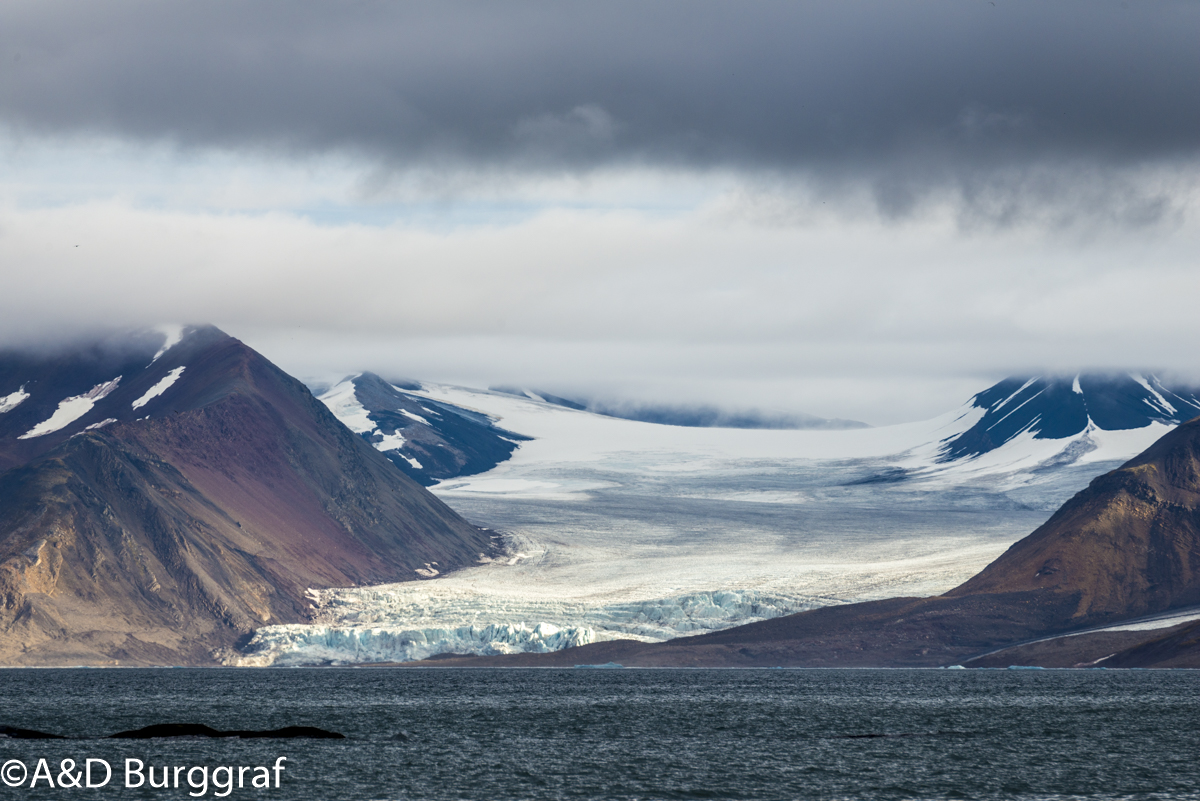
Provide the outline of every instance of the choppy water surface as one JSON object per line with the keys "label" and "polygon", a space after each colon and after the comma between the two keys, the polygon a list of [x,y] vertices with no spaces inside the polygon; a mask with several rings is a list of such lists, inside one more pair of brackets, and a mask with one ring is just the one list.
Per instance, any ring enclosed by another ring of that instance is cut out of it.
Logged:
{"label": "choppy water surface", "polygon": [[118,768],[110,786],[91,789],[0,788],[2,798],[188,798],[192,788],[125,790],[120,769],[127,756],[156,765],[213,766],[272,765],[278,756],[288,757],[280,789],[233,789],[230,798],[317,799],[869,799],[1200,798],[1200,673],[1147,671],[936,671],[448,670],[368,669],[212,670],[0,670],[0,696],[7,725],[92,737],[161,722],[198,722],[224,729],[313,725],[346,733],[346,741],[249,741],[245,740],[57,741],[0,740],[0,757],[30,765],[45,757],[58,776],[61,759],[103,758]]}

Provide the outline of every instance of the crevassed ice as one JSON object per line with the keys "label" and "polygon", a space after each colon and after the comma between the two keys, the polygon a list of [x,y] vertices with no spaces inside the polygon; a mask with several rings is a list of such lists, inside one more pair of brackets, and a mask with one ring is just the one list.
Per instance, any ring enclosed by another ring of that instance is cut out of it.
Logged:
{"label": "crevassed ice", "polygon": [[18,390],[6,396],[0,398],[0,414],[8,412],[14,409],[18,406],[25,400],[29,398],[30,394],[25,392],[25,385],[22,385]]}
{"label": "crevassed ice", "polygon": [[441,653],[463,653],[493,655],[524,652],[543,653],[595,642],[594,632],[584,627],[560,628],[552,624],[541,623],[531,627],[524,624],[501,624],[424,629],[340,627],[316,625],[280,625],[260,629],[242,655],[228,660],[232,664],[243,666],[282,666],[419,660]]}
{"label": "crevassed ice", "polygon": [[86,393],[78,396],[69,397],[60,402],[52,416],[18,437],[18,439],[29,439],[45,435],[59,430],[82,417],[92,409],[97,401],[101,400],[117,388],[122,376],[118,376],[111,381],[98,384]]}
{"label": "crevassed ice", "polygon": [[[271,625],[258,630],[242,654],[228,661],[244,665],[288,665],[418,660],[441,653],[488,655],[524,652],[542,653],[617,638],[655,642],[785,615],[824,605],[818,599],[766,596],[754,591],[720,591],[597,606],[584,602],[554,602],[510,598],[501,606],[492,599],[461,592],[457,597],[432,597],[424,588],[435,588],[437,582],[308,592],[317,609],[314,625]],[[488,624],[475,623],[482,617]]]}
{"label": "crevassed ice", "polygon": [[153,399],[161,395],[175,383],[184,372],[185,367],[181,366],[173,369],[163,378],[132,403],[132,408],[135,410],[140,408]]}

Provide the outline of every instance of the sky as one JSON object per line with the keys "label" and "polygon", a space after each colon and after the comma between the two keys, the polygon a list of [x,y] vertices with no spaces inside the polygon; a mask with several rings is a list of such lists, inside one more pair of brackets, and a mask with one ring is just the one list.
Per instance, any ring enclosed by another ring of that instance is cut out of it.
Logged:
{"label": "sky", "polygon": [[1138,369],[1200,382],[1195,301],[1200,294],[1200,4],[1192,2],[1029,2],[978,0],[891,2],[427,2],[8,0],[0,7],[0,341],[17,347],[109,328],[173,322],[213,322],[306,381],[328,381],[356,371],[477,386],[524,385],[569,396],[813,414],[883,424],[936,416],[1007,374]]}

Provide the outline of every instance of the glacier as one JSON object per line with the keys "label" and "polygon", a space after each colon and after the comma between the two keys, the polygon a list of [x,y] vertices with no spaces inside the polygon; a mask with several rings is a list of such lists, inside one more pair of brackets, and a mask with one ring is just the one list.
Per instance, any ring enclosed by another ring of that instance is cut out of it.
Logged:
{"label": "glacier", "polygon": [[445,653],[494,655],[524,652],[543,653],[596,642],[595,633],[589,629],[576,627],[561,629],[551,624],[541,623],[531,628],[523,624],[497,624],[416,630],[382,627],[372,628],[299,624],[272,626],[260,630],[242,654],[227,660],[229,664],[243,667],[329,665],[414,661]]}
{"label": "glacier", "polygon": [[[1071,438],[1039,440],[1029,426],[996,449],[966,459],[942,460],[944,444],[979,423],[986,410],[968,404],[934,420],[875,429],[801,430],[686,428],[617,419],[496,392],[427,384],[412,394],[481,413],[528,437],[510,459],[481,474],[444,480],[431,490],[469,521],[494,530],[496,552],[472,567],[441,575],[427,564],[415,581],[377,587],[336,588],[310,592],[312,624],[259,628],[248,646],[225,660],[231,664],[284,665],[406,661],[446,653],[492,654],[548,650],[616,638],[660,641],[829,605],[888,597],[941,594],[970,577],[1037,526],[1096,475],[1119,465],[1171,429],[1165,422],[1122,431],[1103,430],[1091,423]],[[373,427],[350,396],[323,399],[360,428]]]}
{"label": "glacier", "polygon": [[412,661],[446,653],[491,655],[524,652],[541,653],[618,638],[658,642],[686,633],[701,633],[728,627],[732,621],[739,623],[776,617],[821,605],[810,600],[761,596],[754,592],[721,591],[598,606],[581,603],[513,599],[498,609],[494,597],[458,598],[456,603],[432,602],[428,595],[406,583],[368,588],[308,591],[316,612],[314,624],[268,626],[258,629],[249,645],[229,663],[241,666],[273,666]]}

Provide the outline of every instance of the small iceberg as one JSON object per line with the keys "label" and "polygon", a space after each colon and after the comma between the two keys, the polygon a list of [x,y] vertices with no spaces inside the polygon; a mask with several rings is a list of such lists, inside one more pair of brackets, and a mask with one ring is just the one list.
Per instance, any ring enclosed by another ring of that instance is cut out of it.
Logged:
{"label": "small iceberg", "polygon": [[618,663],[612,662],[607,662],[609,663],[586,665],[588,664],[577,665],[573,666],[577,669],[622,669],[624,666]]}
{"label": "small iceberg", "polygon": [[1045,668],[1040,666],[1032,666],[1010,665],[1007,670],[1045,670]]}

